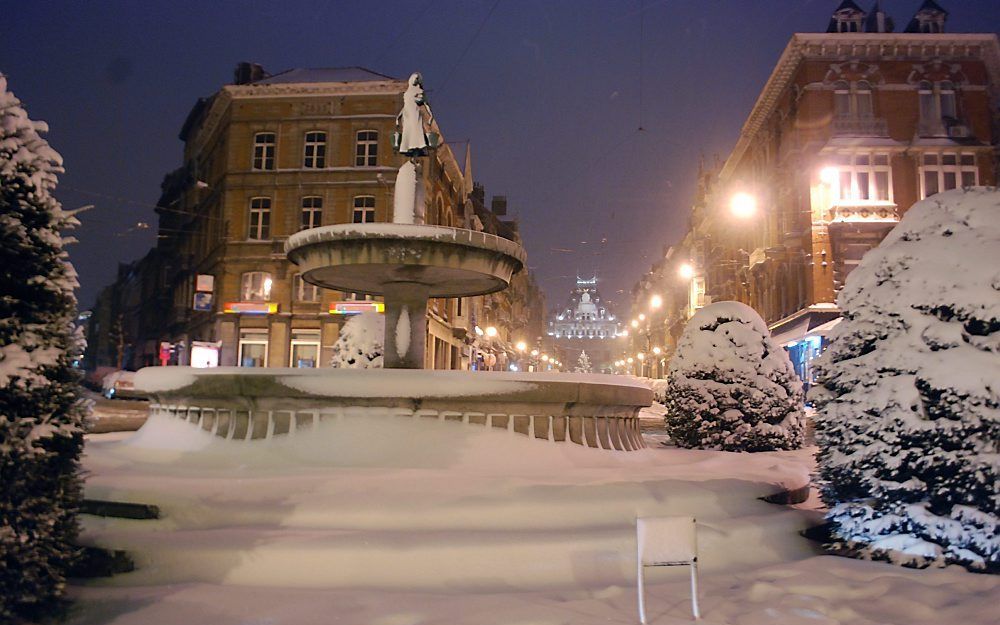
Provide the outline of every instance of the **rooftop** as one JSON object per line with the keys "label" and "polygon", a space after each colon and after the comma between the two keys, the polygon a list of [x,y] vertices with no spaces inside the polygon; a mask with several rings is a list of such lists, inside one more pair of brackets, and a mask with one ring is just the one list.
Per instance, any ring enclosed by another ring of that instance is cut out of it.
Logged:
{"label": "rooftop", "polygon": [[392,81],[403,80],[372,71],[362,67],[355,66],[351,67],[321,68],[294,68],[263,78],[252,83],[256,85],[308,83],[337,83],[383,81],[388,80]]}

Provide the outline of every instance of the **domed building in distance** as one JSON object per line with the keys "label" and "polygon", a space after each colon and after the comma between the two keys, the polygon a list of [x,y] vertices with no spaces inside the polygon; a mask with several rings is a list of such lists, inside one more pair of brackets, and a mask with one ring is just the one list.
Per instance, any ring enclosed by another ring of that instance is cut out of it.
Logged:
{"label": "domed building in distance", "polygon": [[575,286],[564,308],[553,315],[549,322],[548,334],[560,354],[565,370],[572,371],[582,351],[586,352],[595,372],[609,368],[615,352],[615,345],[621,329],[617,318],[603,302],[597,287],[598,279],[594,277],[587,279],[577,277]]}

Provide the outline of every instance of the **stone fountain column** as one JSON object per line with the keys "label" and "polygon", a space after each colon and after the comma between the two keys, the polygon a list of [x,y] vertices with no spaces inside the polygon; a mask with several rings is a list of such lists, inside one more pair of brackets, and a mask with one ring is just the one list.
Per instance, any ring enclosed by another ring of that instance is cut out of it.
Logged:
{"label": "stone fountain column", "polygon": [[428,285],[415,282],[391,282],[384,285],[385,317],[385,329],[383,363],[384,368],[401,369],[424,369],[427,317],[427,302],[430,296],[430,290]]}

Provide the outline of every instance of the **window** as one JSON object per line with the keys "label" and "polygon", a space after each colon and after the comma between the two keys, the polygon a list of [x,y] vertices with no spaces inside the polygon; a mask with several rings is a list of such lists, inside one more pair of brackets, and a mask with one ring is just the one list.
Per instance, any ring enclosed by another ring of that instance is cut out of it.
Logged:
{"label": "window", "polygon": [[891,183],[891,168],[889,162],[889,155],[884,153],[860,153],[841,155],[836,158],[838,174],[836,197],[843,201],[880,201],[887,202],[892,200]]}
{"label": "window", "polygon": [[266,272],[255,271],[242,274],[240,300],[246,302],[267,302],[270,298],[273,281],[270,273]]}
{"label": "window", "polygon": [[305,134],[304,155],[303,168],[325,168],[326,139],[326,132],[314,131]]}
{"label": "window", "polygon": [[346,294],[345,301],[373,301],[373,296],[369,294],[360,293],[356,292],[347,292]]}
{"label": "window", "polygon": [[834,107],[835,115],[840,118],[853,117],[859,117],[868,118],[874,115],[872,95],[872,87],[866,80],[851,84],[846,81],[837,81],[834,85]]}
{"label": "window", "polygon": [[352,219],[353,223],[373,223],[375,220],[375,196],[356,196],[354,199],[354,206]]}
{"label": "window", "polygon": [[958,187],[974,186],[979,184],[975,155],[970,153],[943,152],[945,153],[924,153],[920,168],[921,190],[921,197],[926,198],[939,192],[954,189]]}
{"label": "window", "polygon": [[317,196],[310,196],[302,198],[301,224],[300,229],[303,230],[318,227],[322,225],[322,198]]}
{"label": "window", "polygon": [[248,239],[253,240],[268,240],[270,237],[270,214],[271,202],[270,198],[263,197],[251,198],[249,216]]}
{"label": "window", "polygon": [[297,368],[314,368],[318,366],[320,347],[320,330],[311,330],[293,329],[291,333],[290,358],[290,366]]}
{"label": "window", "polygon": [[955,84],[949,81],[945,81],[934,83],[927,81],[921,81],[918,86],[918,93],[921,123],[925,126],[924,132],[931,130],[944,131],[942,120],[955,121],[958,117],[958,105]]}
{"label": "window", "polygon": [[295,274],[293,281],[294,301],[305,302],[318,302],[320,299],[319,292],[319,288],[315,285],[307,282],[303,279],[301,274]]}
{"label": "window", "polygon": [[258,170],[273,170],[275,167],[275,151],[276,137],[275,133],[258,133],[254,136],[253,159],[253,169]]}
{"label": "window", "polygon": [[248,328],[240,330],[239,347],[239,366],[244,367],[262,367],[266,366],[268,347],[268,333],[267,329],[259,329]]}
{"label": "window", "polygon": [[355,166],[360,167],[372,167],[377,165],[378,139],[378,132],[373,130],[364,130],[357,133]]}

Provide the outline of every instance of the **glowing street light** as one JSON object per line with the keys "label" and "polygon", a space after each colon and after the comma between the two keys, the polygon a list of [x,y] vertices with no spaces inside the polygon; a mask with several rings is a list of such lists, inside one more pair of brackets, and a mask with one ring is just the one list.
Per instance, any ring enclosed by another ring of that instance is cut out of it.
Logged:
{"label": "glowing street light", "polygon": [[693,278],[695,274],[695,269],[691,264],[687,263],[683,263],[678,270],[680,277],[686,280],[689,280]]}
{"label": "glowing street light", "polygon": [[839,171],[836,167],[828,166],[821,169],[820,174],[820,180],[825,184],[831,186],[835,185],[839,178]]}
{"label": "glowing street light", "polygon": [[650,309],[657,309],[661,307],[663,303],[662,295],[654,294],[650,299]]}
{"label": "glowing street light", "polygon": [[638,316],[638,320],[641,321],[645,321],[646,317],[644,314],[640,313]]}
{"label": "glowing street light", "polygon": [[487,336],[492,338],[497,336],[498,332],[497,328],[493,326],[490,326],[486,328],[485,332]]}
{"label": "glowing street light", "polygon": [[750,218],[756,213],[757,207],[757,202],[755,197],[745,192],[738,192],[733,195],[730,202],[730,209],[732,214],[736,217],[742,219]]}
{"label": "glowing street light", "polygon": [[653,347],[652,350],[655,355],[659,355],[662,353],[662,349],[660,347],[656,346],[657,347]]}
{"label": "glowing street light", "polygon": [[630,364],[634,363],[634,359],[632,357],[628,357],[630,358],[627,358],[627,363]]}
{"label": "glowing street light", "polygon": [[541,358],[543,360],[541,361],[547,362],[549,361],[549,357],[547,354],[543,354]]}
{"label": "glowing street light", "polygon": [[526,343],[523,341],[518,341],[515,346],[517,350],[517,351],[522,352],[522,353],[526,351],[527,347]]}
{"label": "glowing street light", "polygon": [[535,349],[530,352],[531,356],[536,357],[539,355],[539,350]]}
{"label": "glowing street light", "polygon": [[645,354],[642,352],[638,352],[636,358],[637,356],[638,360],[643,361],[645,358]]}
{"label": "glowing street light", "polygon": [[630,324],[632,328],[638,328],[639,324],[638,320],[633,319]]}

